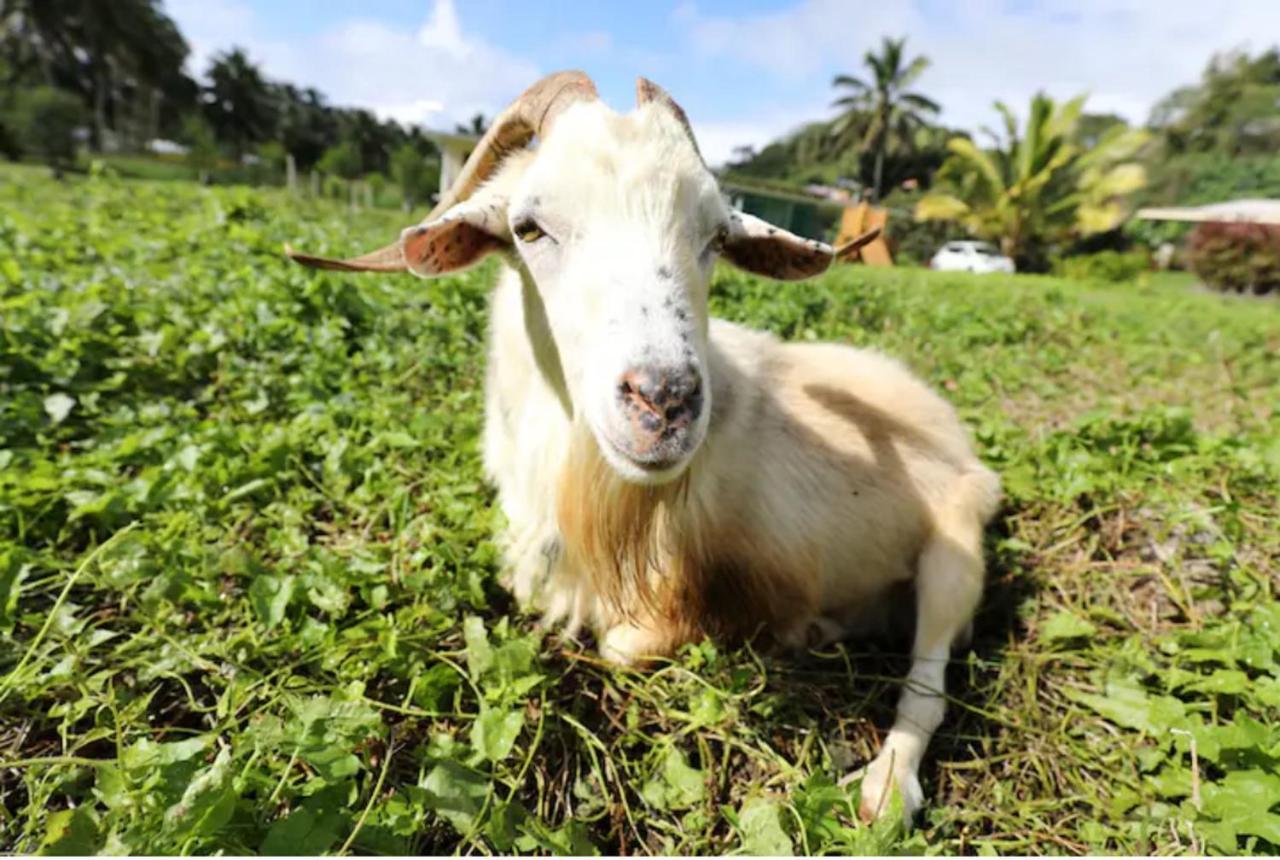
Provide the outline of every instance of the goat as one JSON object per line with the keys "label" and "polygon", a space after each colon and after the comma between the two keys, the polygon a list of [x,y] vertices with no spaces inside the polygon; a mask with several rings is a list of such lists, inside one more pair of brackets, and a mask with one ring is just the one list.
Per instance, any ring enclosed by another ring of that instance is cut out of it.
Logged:
{"label": "goat", "polygon": [[953,409],[900,364],[877,353],[829,344],[784,344],[767,334],[708,317],[708,286],[716,259],[770,278],[796,280],[820,274],[846,250],[807,240],[728,207],[701,156],[684,112],[662,88],[640,78],[635,111],[620,116],[601,104],[591,81],[581,72],[561,72],[536,83],[499,116],[432,213],[386,248],[345,261],[288,253],[305,265],[347,271],[407,271],[425,277],[461,270],[493,252],[506,262],[492,295],[483,458],[506,517],[504,577],[521,605],[574,633],[588,625],[606,657],[624,665],[671,654],[681,645],[708,635],[732,641],[759,636],[782,647],[814,646],[841,638],[898,583],[914,582],[917,610],[912,666],[882,750],[863,772],[860,814],[880,815],[894,786],[901,792],[908,821],[923,799],[917,773],[925,748],[944,715],[944,673],[952,643],[968,629],[983,588],[982,531],[999,502],[999,479],[979,462]]}

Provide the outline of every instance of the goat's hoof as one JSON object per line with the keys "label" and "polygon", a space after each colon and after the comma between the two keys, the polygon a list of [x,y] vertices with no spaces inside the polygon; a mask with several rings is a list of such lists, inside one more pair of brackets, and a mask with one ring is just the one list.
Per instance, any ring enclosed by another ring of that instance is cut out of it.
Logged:
{"label": "goat's hoof", "polygon": [[874,821],[887,813],[891,807],[891,795],[895,785],[902,798],[902,813],[905,826],[910,829],[915,814],[923,804],[923,792],[917,775],[913,768],[896,766],[892,756],[883,751],[863,771],[860,793],[859,816],[866,822]]}

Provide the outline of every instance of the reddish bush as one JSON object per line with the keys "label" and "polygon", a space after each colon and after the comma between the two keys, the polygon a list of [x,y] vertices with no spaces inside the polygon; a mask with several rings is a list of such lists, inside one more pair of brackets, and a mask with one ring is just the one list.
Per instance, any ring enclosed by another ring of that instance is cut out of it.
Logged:
{"label": "reddish bush", "polygon": [[1206,284],[1220,291],[1249,292],[1255,293],[1280,292],[1280,226],[1238,223],[1209,222],[1198,225],[1187,238],[1187,254],[1189,266]]}

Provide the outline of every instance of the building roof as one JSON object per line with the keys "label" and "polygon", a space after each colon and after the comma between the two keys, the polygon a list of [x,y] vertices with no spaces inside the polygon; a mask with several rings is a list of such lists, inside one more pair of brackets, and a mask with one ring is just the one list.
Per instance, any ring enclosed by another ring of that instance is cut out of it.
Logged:
{"label": "building roof", "polygon": [[1189,222],[1238,222],[1260,224],[1280,224],[1280,200],[1266,199],[1242,199],[1233,201],[1188,207],[1153,207],[1140,209],[1135,213],[1136,217],[1148,220],[1159,220]]}

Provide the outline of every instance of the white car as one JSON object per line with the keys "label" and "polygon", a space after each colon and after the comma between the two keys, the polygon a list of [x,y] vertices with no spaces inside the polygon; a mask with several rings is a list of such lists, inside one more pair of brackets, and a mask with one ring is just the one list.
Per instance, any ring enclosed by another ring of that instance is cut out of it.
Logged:
{"label": "white car", "polygon": [[930,267],[935,270],[948,271],[964,271],[976,273],[1012,273],[1016,270],[1013,260],[1003,255],[990,243],[975,241],[950,241],[938,250],[930,261]]}

